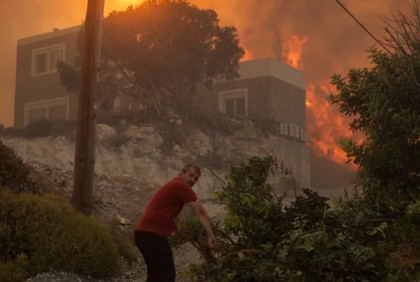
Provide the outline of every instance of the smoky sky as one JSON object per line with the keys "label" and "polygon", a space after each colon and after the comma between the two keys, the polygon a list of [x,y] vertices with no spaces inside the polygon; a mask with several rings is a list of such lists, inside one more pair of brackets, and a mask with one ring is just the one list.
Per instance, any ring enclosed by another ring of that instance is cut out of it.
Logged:
{"label": "smoky sky", "polygon": [[[303,46],[302,62],[304,66],[304,71],[308,80],[318,80],[327,78],[336,72],[346,72],[349,68],[363,66],[367,64],[366,51],[368,47],[377,44],[338,4],[335,0],[282,0],[241,0],[220,1],[200,0],[192,1],[200,7],[205,6],[214,8],[219,15],[220,20],[225,24],[234,26],[238,29],[240,42],[242,46],[252,51],[256,58],[269,56],[280,59],[282,44],[291,35],[296,35],[300,37],[307,36],[308,40]],[[388,16],[394,11],[407,8],[406,1],[392,0],[381,0],[359,1],[343,0],[342,2],[348,9],[355,16],[379,39],[383,38],[383,22],[381,17]]]}
{"label": "smoky sky", "polygon": [[[17,40],[23,38],[43,33],[50,32],[55,28],[63,29],[69,27],[81,24],[85,19],[87,4],[87,0],[15,0],[0,0],[0,35],[2,39],[0,45],[0,125],[13,126],[15,80],[16,64],[16,56]],[[105,0],[105,15],[109,14],[112,10],[120,10],[125,8],[127,3],[121,0]]]}
{"label": "smoky sky", "polygon": [[[282,60],[282,46],[292,35],[307,39],[302,48],[301,65],[308,85],[329,81],[331,75],[338,73],[345,75],[350,69],[369,65],[366,51],[371,45],[379,46],[340,6],[336,0],[190,0],[191,3],[203,9],[214,9],[218,15],[222,26],[234,26],[238,30],[239,44],[248,51],[253,59],[271,57]],[[54,28],[65,28],[81,24],[85,17],[87,1],[77,0],[70,1],[66,0],[0,0],[0,33],[3,39],[0,48],[0,123],[10,127],[13,122],[13,105],[15,82],[16,45],[18,39],[50,31]],[[376,37],[381,40],[385,36],[383,17],[389,17],[398,11],[407,12],[410,2],[398,0],[341,0],[351,13]],[[121,10],[135,1],[113,0],[105,0],[105,17],[113,10]],[[322,126],[313,120],[318,117],[315,110],[307,115],[308,125]],[[325,99],[325,93],[316,90],[317,99]],[[337,112],[333,112],[326,121],[336,118]],[[332,134],[340,134],[337,130]]]}
{"label": "smoky sky", "polygon": [[[262,1],[254,0],[241,1],[237,0],[231,0],[228,5],[220,1],[196,0],[197,7],[206,6],[215,10],[219,15],[222,24],[235,26],[238,30],[240,44],[252,53],[252,58],[273,57],[283,61],[283,46],[292,35],[305,38],[305,42],[302,46],[302,53],[300,61],[301,68],[305,75],[307,88],[307,101],[310,100],[312,105],[307,107],[307,126],[309,141],[309,145],[314,153],[325,156],[337,162],[344,164],[346,160],[345,154],[338,146],[341,139],[355,137],[349,129],[350,119],[340,114],[335,106],[328,106],[327,97],[330,92],[330,88],[325,86],[330,83],[330,77],[336,73],[346,75],[351,68],[368,67],[369,63],[367,49],[372,46],[380,46],[335,0],[304,0],[292,1],[266,0]],[[398,11],[407,12],[409,3],[396,0],[382,0],[361,1],[341,0],[343,4],[354,17],[379,40],[383,40],[385,36],[384,29],[384,18],[389,18]]]}

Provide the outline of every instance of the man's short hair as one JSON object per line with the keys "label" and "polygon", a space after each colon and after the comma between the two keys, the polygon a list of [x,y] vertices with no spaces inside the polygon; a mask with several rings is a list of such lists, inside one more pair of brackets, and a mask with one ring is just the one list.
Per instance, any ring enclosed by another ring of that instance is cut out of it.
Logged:
{"label": "man's short hair", "polygon": [[196,173],[200,175],[201,175],[201,171],[200,167],[194,164],[188,163],[190,164],[187,164],[183,167],[181,171],[182,173],[186,173],[191,167],[193,167]]}

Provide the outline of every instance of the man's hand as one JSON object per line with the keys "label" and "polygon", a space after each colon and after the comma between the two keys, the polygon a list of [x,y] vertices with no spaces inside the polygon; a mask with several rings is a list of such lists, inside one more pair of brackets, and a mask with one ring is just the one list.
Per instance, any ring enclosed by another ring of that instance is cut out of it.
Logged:
{"label": "man's hand", "polygon": [[189,203],[191,207],[197,216],[200,223],[203,227],[204,228],[207,235],[208,248],[212,248],[212,249],[216,247],[217,243],[217,241],[211,227],[211,221],[204,208],[201,203],[197,201],[198,202],[191,202]]}

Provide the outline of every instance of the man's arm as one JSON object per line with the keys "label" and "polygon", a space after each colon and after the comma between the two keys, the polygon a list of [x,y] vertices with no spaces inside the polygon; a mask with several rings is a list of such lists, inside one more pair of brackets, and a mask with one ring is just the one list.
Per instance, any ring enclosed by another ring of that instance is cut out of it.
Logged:
{"label": "man's arm", "polygon": [[205,230],[208,239],[208,243],[210,248],[214,248],[216,245],[217,241],[211,227],[211,220],[208,215],[204,208],[200,202],[196,201],[197,202],[189,202],[189,204],[193,210],[197,217],[200,223],[203,227]]}

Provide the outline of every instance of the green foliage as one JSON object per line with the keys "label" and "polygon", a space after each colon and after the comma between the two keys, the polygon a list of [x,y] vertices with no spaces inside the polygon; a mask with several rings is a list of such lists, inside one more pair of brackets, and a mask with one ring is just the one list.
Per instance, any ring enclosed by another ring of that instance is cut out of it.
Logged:
{"label": "green foliage", "polygon": [[194,118],[197,125],[202,131],[208,134],[215,134],[215,132],[219,132],[225,135],[232,135],[239,130],[243,128],[243,125],[234,118],[226,116],[220,113],[215,113],[204,115],[202,113],[198,113]]}
{"label": "green foliage", "polygon": [[26,138],[50,137],[65,136],[69,138],[74,138],[76,126],[76,121],[67,121],[63,119],[55,120],[45,119],[41,119],[32,122],[23,128],[12,128],[0,129],[0,134],[7,136]]}
{"label": "green foliage", "polygon": [[114,62],[118,62],[131,71],[136,83],[142,91],[143,95],[153,108],[159,112],[166,108],[164,104],[174,104],[182,107],[184,99],[193,94],[196,82],[206,82],[218,77],[229,79],[237,77],[237,68],[239,59],[243,56],[243,51],[238,45],[236,30],[232,27],[219,27],[216,13],[211,10],[202,10],[184,1],[162,0],[164,1],[149,0],[136,7],[130,7],[125,11],[112,13],[104,20],[103,51],[104,57]]}
{"label": "green foliage", "polygon": [[[185,100],[195,94],[195,87],[198,82],[208,83],[215,78],[233,79],[238,76],[237,71],[239,59],[243,56],[244,52],[239,45],[236,28],[228,26],[221,28],[217,15],[213,10],[201,9],[184,0],[148,0],[137,6],[130,6],[124,11],[112,12],[105,18],[103,26],[103,34],[100,90],[102,97],[99,105],[111,105],[116,94],[124,94],[136,98],[151,111],[158,113],[163,113],[169,108],[186,108]],[[58,65],[62,84],[70,91],[74,92],[79,88],[77,84],[77,73],[69,65]],[[75,63],[76,68],[80,68],[80,59]],[[81,44],[79,50],[83,50]]]}
{"label": "green foliage", "polygon": [[[357,193],[352,197],[347,196],[334,200],[334,210],[328,198],[322,197],[309,189],[302,189],[303,194],[289,204],[283,204],[284,200],[273,193],[274,187],[267,182],[271,177],[289,175],[290,171],[271,157],[260,158],[254,157],[245,164],[231,168],[231,173],[226,176],[226,185],[215,195],[219,202],[226,206],[226,214],[223,222],[212,224],[218,241],[218,247],[211,252],[203,247],[204,235],[197,221],[189,220],[180,224],[176,235],[172,242],[177,246],[190,241],[206,259],[202,264],[192,264],[188,271],[199,281],[410,281],[404,279],[413,277],[413,266],[417,266],[416,262],[410,261],[404,269],[399,262],[390,260],[390,254],[396,245],[387,245],[393,242],[391,238],[400,232],[394,219],[384,217],[380,214],[371,210]],[[411,214],[416,213],[416,206],[411,206]],[[413,230],[413,224],[408,224],[409,228],[418,234],[418,230]],[[399,267],[399,272],[394,271]]]}
{"label": "green foliage", "polygon": [[5,145],[0,140],[0,186],[7,186],[16,191],[20,191],[24,185],[29,176],[30,171],[28,167],[23,163],[22,159],[17,156],[13,150],[13,149]]}
{"label": "green foliage", "polygon": [[365,139],[358,143],[349,139],[343,143],[348,156],[359,168],[358,172],[359,184],[363,189],[363,195],[358,209],[353,210],[354,215],[366,214],[365,218],[356,216],[363,231],[367,229],[366,236],[359,234],[359,239],[384,250],[388,253],[387,259],[392,269],[389,275],[389,281],[414,281],[418,275],[420,251],[419,228],[420,175],[419,166],[420,152],[419,148],[420,132],[419,128],[420,120],[419,106],[420,100],[420,66],[419,31],[418,27],[420,22],[418,4],[413,0],[412,17],[399,13],[387,26],[389,52],[385,53],[374,48],[369,48],[369,57],[372,64],[371,68],[351,69],[346,77],[336,74],[331,78],[338,91],[329,97],[330,103],[338,105],[340,111],[353,119],[350,128],[363,134]]}
{"label": "green foliage", "polygon": [[12,271],[18,274],[22,273],[26,277],[51,269],[64,270],[97,277],[105,277],[115,275],[118,269],[118,254],[109,232],[93,218],[84,216],[73,209],[69,204],[48,198],[29,194],[15,194],[3,187],[0,191],[0,265],[1,275],[6,275],[6,271]]}
{"label": "green foliage", "polygon": [[[420,102],[420,53],[419,42],[420,10],[417,0],[410,2],[412,15],[408,15],[398,12],[390,19],[385,21],[386,41],[388,49],[384,52],[372,47],[368,51],[372,66],[368,68],[351,69],[345,77],[335,73],[331,82],[337,87],[337,93],[329,95],[330,102],[337,105],[342,113],[353,119],[350,128],[355,132],[360,131],[364,136],[362,143],[349,140],[343,143],[348,157],[359,166],[358,175],[363,192],[359,210],[353,210],[358,215],[363,211],[369,216],[360,222],[364,229],[369,228],[366,239],[374,239],[377,245],[389,252],[388,259],[394,270],[390,277],[390,281],[413,281],[418,274],[420,253],[418,209],[420,198],[420,174],[419,167],[420,152],[419,148],[420,132],[419,128],[420,120],[419,106]],[[382,245],[377,241],[382,240]]]}
{"label": "green foliage", "polygon": [[41,174],[33,169],[32,167],[24,163],[21,158],[17,156],[13,149],[7,146],[0,141],[0,187],[5,186],[11,189],[15,192],[29,192],[38,194],[49,193],[57,189],[56,184],[43,178]]}
{"label": "green foliage", "polygon": [[27,256],[23,254],[19,254],[14,261],[0,262],[0,281],[9,282],[17,282],[24,281],[27,276],[28,276],[28,271],[27,273],[26,268],[28,263],[28,259]]}
{"label": "green foliage", "polygon": [[147,99],[153,101],[156,108],[163,103],[174,103],[178,106],[182,106],[185,98],[192,94],[196,83],[209,81],[215,78],[222,78],[231,79],[238,76],[237,72],[238,62],[243,55],[243,51],[238,45],[238,40],[235,27],[220,27],[217,15],[213,10],[199,9],[186,1],[178,0],[149,0],[136,7],[130,7],[125,11],[112,13],[104,20],[103,51],[104,57],[114,62],[121,63],[132,72],[136,82],[140,87]]}
{"label": "green foliage", "polygon": [[45,119],[36,120],[28,124],[21,132],[23,137],[29,138],[33,138],[49,136],[50,131],[51,133],[52,123],[50,119],[44,118]]}
{"label": "green foliage", "polygon": [[61,85],[65,87],[66,91],[70,93],[74,93],[78,92],[80,88],[79,86],[81,78],[81,71],[77,69],[70,65],[69,65],[62,61],[58,61],[60,62],[57,62],[57,70],[60,74],[60,77]]}
{"label": "green foliage", "polygon": [[338,105],[340,112],[353,119],[350,128],[354,131],[360,131],[365,137],[363,142],[348,141],[344,148],[349,158],[360,167],[358,175],[366,197],[374,207],[383,212],[392,213],[396,210],[403,211],[407,205],[419,199],[420,195],[420,174],[419,167],[420,151],[419,147],[420,133],[420,115],[419,111],[420,97],[420,61],[419,36],[420,12],[417,1],[412,1],[411,17],[397,12],[393,19],[388,20],[386,29],[389,52],[384,52],[372,47],[368,51],[372,66],[368,68],[351,69],[346,76],[335,74],[332,78],[332,84],[336,86],[337,92],[329,97],[330,103]]}

